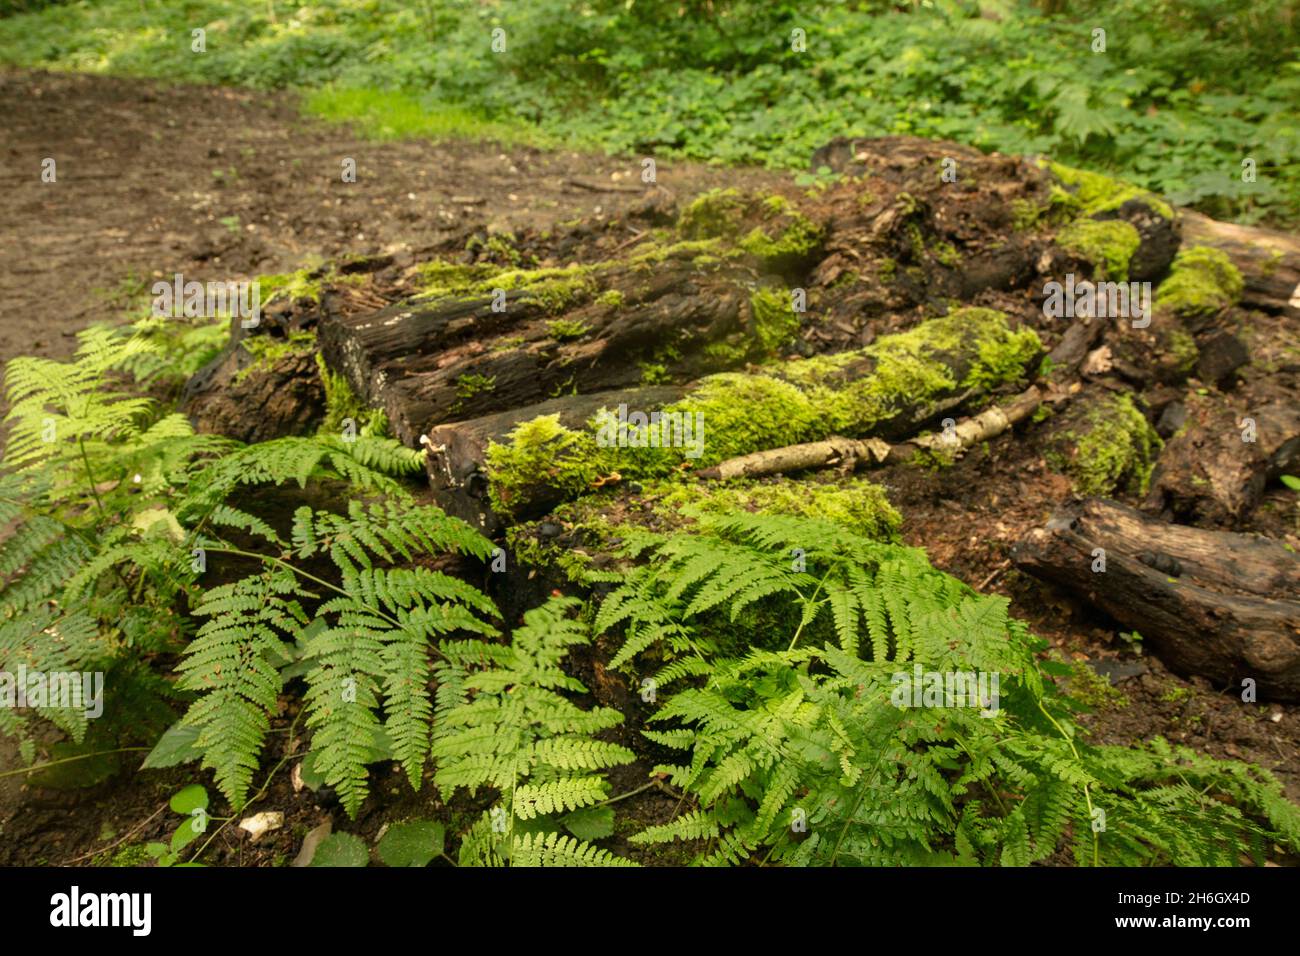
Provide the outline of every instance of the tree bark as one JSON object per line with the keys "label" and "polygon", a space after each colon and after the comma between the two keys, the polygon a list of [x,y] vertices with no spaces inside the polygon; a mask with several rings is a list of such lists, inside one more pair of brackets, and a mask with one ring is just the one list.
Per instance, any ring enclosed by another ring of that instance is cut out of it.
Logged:
{"label": "tree bark", "polygon": [[[1015,565],[1035,576],[1061,586],[1129,628],[1135,629],[1171,669],[1183,675],[1198,675],[1240,691],[1243,679],[1255,680],[1260,699],[1300,701],[1300,557],[1267,538],[1165,524],[1112,501],[1089,499],[1057,512],[1044,528],[1032,531],[1012,549]],[[1104,571],[1093,570],[1104,556]]]}

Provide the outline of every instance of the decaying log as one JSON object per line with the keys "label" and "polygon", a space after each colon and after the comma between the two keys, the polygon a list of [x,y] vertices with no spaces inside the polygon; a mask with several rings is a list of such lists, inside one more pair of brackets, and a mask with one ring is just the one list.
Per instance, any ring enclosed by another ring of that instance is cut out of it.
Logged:
{"label": "decaying log", "polygon": [[757,477],[833,467],[852,472],[856,467],[909,462],[920,450],[955,456],[977,444],[997,436],[1032,415],[1044,399],[1037,386],[1032,386],[1005,405],[993,406],[938,433],[914,437],[904,442],[892,444],[876,438],[858,440],[840,437],[766,450],[730,459],[697,473],[702,480],[722,480]]}
{"label": "decaying log", "polygon": [[1220,222],[1190,210],[1182,210],[1181,215],[1184,246],[1207,245],[1219,248],[1227,254],[1242,275],[1245,286],[1242,301],[1244,306],[1274,313],[1284,313],[1300,318],[1300,239],[1293,235],[1272,230]]}
{"label": "decaying log", "polygon": [[[493,442],[503,442],[516,425],[539,416],[557,414],[562,425],[575,429],[580,428],[603,407],[613,408],[624,402],[635,408],[658,408],[676,401],[685,393],[681,387],[662,386],[618,392],[605,392],[589,395],[567,396],[467,421],[438,425],[418,440],[427,447],[426,466],[436,498],[444,510],[491,532],[498,530],[501,522],[492,512],[488,499],[488,485],[485,464],[488,447]],[[536,503],[539,513],[560,502],[560,497],[543,497]]]}
{"label": "decaying log", "polygon": [[[783,389],[788,397],[802,397],[805,420],[816,400],[831,415],[831,395],[842,395],[863,419],[840,425],[850,438],[900,439],[988,392],[982,385],[966,382],[991,345],[1009,345],[1015,333],[1005,319],[988,313],[967,318],[956,312],[895,336],[881,338],[870,347],[844,354],[831,366],[797,362],[772,364],[757,371],[711,380],[725,398],[709,392],[709,382],[680,389],[638,389],[613,393],[602,392],[521,408],[508,413],[437,426],[428,433],[428,466],[435,491],[444,497],[469,499],[443,505],[455,513],[473,518],[486,527],[495,523],[485,510],[488,481],[486,454],[490,441],[499,440],[517,424],[546,414],[561,413],[561,423],[571,428],[585,424],[600,407],[614,409],[621,405],[644,414],[653,414],[680,397],[678,412],[694,415],[691,397],[699,387],[702,402],[743,403],[748,395],[771,395],[773,389]],[[924,392],[910,393],[905,389],[870,402],[853,396],[870,395],[874,382],[896,390],[898,353],[916,353],[906,360],[928,370],[938,382]],[[515,518],[537,514],[563,499],[545,486],[548,476],[539,476],[526,495],[510,494]],[[767,448],[779,447],[778,431],[759,431],[757,442],[770,442]],[[832,447],[812,455],[837,456],[847,449]],[[611,471],[624,471],[612,460],[600,466]],[[744,414],[741,403],[723,414]],[[1022,356],[1023,368],[1032,367],[1032,357]],[[757,409],[758,416],[772,418],[771,410]],[[706,431],[700,432],[701,442],[707,447]],[[690,468],[691,459],[684,459],[681,467]],[[805,422],[798,427],[816,432]],[[756,453],[767,449],[750,444]],[[699,463],[706,468],[716,458]],[[554,478],[566,470],[555,469]]]}
{"label": "decaying log", "polygon": [[[407,302],[368,315],[330,316],[321,323],[321,350],[330,367],[342,370],[361,398],[385,411],[397,437],[411,445],[428,426],[530,405],[565,391],[591,392],[632,387],[643,378],[643,361],[654,355],[672,376],[695,377],[727,364],[716,359],[709,366],[701,347],[752,327],[750,297],[758,276],[740,262],[703,270],[688,259],[669,259],[655,264],[614,263],[589,271],[591,285],[561,305],[526,289],[505,290],[503,311],[493,311],[493,296],[453,297],[429,303]],[[556,332],[558,319],[563,319],[564,332]]]}
{"label": "decaying log", "polygon": [[1123,626],[1134,629],[1173,671],[1185,675],[1198,675],[1239,690],[1244,679],[1254,679],[1260,699],[1300,700],[1300,557],[1262,536],[1210,531],[1167,524],[1105,499],[1088,499],[1056,513],[1044,528],[1034,530],[1013,548],[1012,558],[1023,571],[1061,586],[1108,614]]}
{"label": "decaying log", "polygon": [[1242,413],[1216,401],[1194,400],[1189,403],[1188,418],[1181,431],[1167,443],[1158,460],[1143,507],[1151,513],[1162,513],[1194,523],[1233,526],[1247,515],[1258,502],[1268,481],[1300,464],[1300,409],[1292,402],[1277,401]]}

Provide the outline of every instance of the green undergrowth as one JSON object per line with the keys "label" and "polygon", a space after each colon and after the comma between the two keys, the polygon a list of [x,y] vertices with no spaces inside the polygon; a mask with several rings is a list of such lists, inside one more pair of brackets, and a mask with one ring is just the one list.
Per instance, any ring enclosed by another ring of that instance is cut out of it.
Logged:
{"label": "green undergrowth", "polygon": [[[130,387],[119,371],[132,356],[156,348],[142,334],[99,328],[82,333],[74,360],[16,359],[6,368],[9,437],[0,469],[0,519],[11,531],[0,545],[0,671],[102,672],[111,691],[98,718],[55,704],[0,708],[0,728],[30,764],[53,735],[82,748],[151,747],[142,769],[200,779],[180,792],[212,804],[211,829],[178,829],[168,861],[207,862],[212,845],[283,767],[273,734],[296,742],[304,782],[329,787],[350,819],[376,814],[395,785],[445,804],[467,796],[473,812],[453,814],[436,842],[460,866],[623,866],[640,860],[732,865],[1028,865],[1065,856],[1083,865],[1255,865],[1300,853],[1300,813],[1268,772],[1239,762],[1217,761],[1157,738],[1128,747],[1096,746],[1076,723],[1080,704],[1056,690],[1045,650],[999,596],[978,594],[896,540],[898,517],[879,488],[859,479],[702,485],[651,484],[642,499],[652,507],[600,524],[588,498],[571,506],[622,564],[585,572],[605,598],[552,597],[506,622],[490,597],[446,567],[489,568],[498,558],[493,544],[465,523],[414,499],[404,479],[422,472],[422,455],[376,436],[287,438],[250,446],[193,431],[184,417]],[[675,792],[673,816],[648,823],[629,797],[661,784]],[[610,670],[639,691],[638,725],[602,700]],[[341,830],[326,851],[365,865],[367,843]],[[612,771],[650,755],[652,779],[614,786]],[[600,689],[580,681],[574,656],[599,662]],[[385,862],[413,857],[388,839],[377,849]],[[124,848],[106,862],[134,865],[140,854]],[[421,846],[413,858],[426,865],[438,851]]]}
{"label": "green undergrowth", "polygon": [[[1288,0],[1141,3],[1085,0],[1047,16],[1039,5],[1003,3],[995,14],[975,4],[754,4],[729,1],[689,5],[667,17],[653,4],[608,0],[540,0],[523,4],[454,0],[420,7],[393,0],[323,0],[305,7],[217,0],[171,4],[81,0],[0,18],[0,61],[23,66],[150,76],[176,81],[310,90],[306,106],[316,114],[347,121],[367,135],[488,138],[507,143],[594,147],[625,156],[677,157],[805,170],[812,151],[836,136],[914,135],[955,141],[1008,154],[1049,154],[1068,163],[1114,173],[1216,216],[1295,221],[1300,197],[1295,177],[1285,174],[1300,154],[1294,106],[1300,81],[1294,65],[1300,27]],[[191,52],[191,30],[207,30],[206,52]],[[1244,158],[1258,167],[1255,179],[1241,175]],[[1098,25],[1106,29],[1105,50],[1096,49]]]}
{"label": "green undergrowth", "polygon": [[[665,416],[657,429],[649,422],[647,409],[621,439],[598,415],[577,431],[562,424],[558,415],[543,416],[517,425],[505,442],[491,442],[486,457],[492,506],[501,514],[518,514],[530,507],[537,496],[558,493],[562,499],[576,497],[607,476],[659,478],[686,467],[699,468],[752,452],[826,438],[832,435],[865,436],[886,426],[905,409],[923,408],[959,395],[984,392],[1023,379],[1040,353],[1041,345],[1032,329],[1011,330],[1004,315],[994,310],[970,308],[924,322],[910,331],[882,338],[862,350],[774,364],[753,372],[720,373],[704,378],[685,398],[658,411]],[[953,365],[966,367],[959,381],[954,375]],[[686,423],[693,429],[687,442]]]}
{"label": "green undergrowth", "polygon": [[[634,493],[616,485],[614,495],[592,495],[562,504],[544,519],[512,525],[507,531],[507,543],[519,562],[529,567],[554,569],[568,581],[587,585],[600,578],[593,561],[598,553],[614,554],[623,538],[651,526],[662,532],[692,527],[702,516],[739,512],[787,515],[830,521],[859,535],[882,541],[898,541],[902,517],[889,501],[883,488],[864,478],[853,477],[835,480],[803,479],[703,481],[650,481]],[[543,525],[553,532],[563,528],[563,534],[542,535]]]}
{"label": "green undergrowth", "polygon": [[1037,660],[1047,645],[1009,614],[1005,597],[980,594],[931,566],[922,551],[855,535],[837,522],[734,510],[704,515],[691,528],[628,535],[621,550],[635,565],[604,575],[614,589],[600,604],[592,629],[614,643],[609,667],[623,670],[654,707],[644,734],[666,754],[654,768],[687,795],[677,817],[631,837],[633,845],[680,844],[693,849],[693,862],[705,865],[1030,865],[1065,851],[1077,865],[1238,864],[1244,847],[1257,864],[1276,838],[1292,853],[1300,837],[1300,815],[1268,772],[1202,756],[1158,738],[1126,747],[1094,745],[1075,720],[1088,707],[1057,689],[1054,677],[1070,669]]}

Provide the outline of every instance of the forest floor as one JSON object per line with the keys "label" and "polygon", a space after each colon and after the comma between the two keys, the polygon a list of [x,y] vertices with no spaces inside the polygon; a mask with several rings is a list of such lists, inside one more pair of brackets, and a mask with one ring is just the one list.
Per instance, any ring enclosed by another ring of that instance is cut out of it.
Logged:
{"label": "forest floor", "polygon": [[[76,332],[95,320],[118,319],[152,282],[178,272],[200,281],[249,278],[350,256],[383,254],[411,263],[485,230],[535,231],[579,217],[614,216],[643,197],[635,159],[473,143],[371,142],[342,129],[303,119],[289,96],[91,76],[0,71],[0,106],[8,132],[2,148],[6,214],[0,224],[0,362],[23,354],[63,358],[73,352]],[[933,563],[981,591],[1009,596],[1013,611],[1086,674],[1122,659],[1129,665],[1113,687],[1100,675],[1090,689],[1097,710],[1084,718],[1096,743],[1124,745],[1160,735],[1212,755],[1246,760],[1276,772],[1292,800],[1300,800],[1300,705],[1242,706],[1234,691],[1171,675],[1152,654],[1135,654],[1119,637],[1117,626],[1010,567],[1009,548],[1071,494],[1068,481],[1048,468],[1036,445],[1008,433],[940,472],[898,467],[874,474],[904,518],[903,539],[927,550]],[[0,777],[0,864],[108,863],[115,858],[106,848],[164,839],[174,823],[160,807],[194,771],[122,773],[90,790],[55,790],[18,776]],[[285,827],[254,846],[227,827],[214,844],[213,860],[233,864],[282,864],[294,856],[305,832],[340,812],[292,786],[287,766],[252,811],[283,810]],[[681,198],[742,181],[754,187],[779,177],[771,172],[680,163],[658,168],[658,183]],[[427,808],[429,796],[384,784],[349,830],[372,837],[385,823]],[[628,803],[641,824],[668,818],[677,800],[651,790]],[[619,793],[642,785],[647,767],[633,765],[612,778]],[[1279,510],[1259,509],[1268,534],[1283,534]],[[57,160],[57,184],[41,183],[43,158]],[[341,162],[356,159],[357,183],[341,182]],[[0,771],[18,766],[14,750],[0,748]]]}

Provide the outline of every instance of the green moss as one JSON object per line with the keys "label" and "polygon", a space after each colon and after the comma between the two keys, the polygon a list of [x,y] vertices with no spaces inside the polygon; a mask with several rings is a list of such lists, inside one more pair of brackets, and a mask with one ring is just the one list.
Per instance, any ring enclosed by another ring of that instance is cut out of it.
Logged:
{"label": "green moss", "polygon": [[802,259],[814,252],[821,242],[821,231],[807,218],[795,211],[788,215],[789,222],[783,223],[780,231],[773,235],[762,227],[755,227],[738,243],[743,250],[769,263]]}
{"label": "green moss", "polygon": [[319,434],[338,434],[342,432],[344,420],[351,419],[356,425],[358,434],[381,436],[387,435],[389,422],[383,409],[372,409],[354,392],[345,376],[329,369],[318,352],[316,360],[325,394],[326,415],[318,431]]}
{"label": "green moss", "polygon": [[[1127,708],[1131,703],[1128,697],[1111,683],[1108,678],[1098,673],[1084,661],[1060,661],[1070,666],[1071,672],[1067,678],[1068,684],[1067,693],[1070,698],[1093,710],[1108,710]],[[1054,655],[1060,660],[1060,655]]]}
{"label": "green moss", "polygon": [[[864,349],[788,363],[781,374],[806,386],[817,400],[817,411],[828,420],[832,432],[862,435],[906,406],[914,406],[962,388],[988,389],[1019,379],[1025,372],[1027,364],[1041,352],[1041,343],[1033,329],[1009,330],[1003,313],[986,308],[965,308],[923,323],[904,333],[886,336]],[[874,363],[874,371],[840,386],[835,381],[848,367],[865,361]],[[971,354],[970,368],[960,382],[953,379],[951,361],[958,354]]]}
{"label": "green moss", "polygon": [[1177,372],[1184,374],[1189,373],[1195,366],[1199,358],[1199,350],[1193,337],[1180,326],[1170,331],[1168,340],[1169,350],[1175,360]]}
{"label": "green moss", "polygon": [[885,283],[892,282],[895,277],[897,270],[897,262],[891,258],[882,258],[879,262],[879,269],[878,273],[880,280]]}
{"label": "green moss", "polygon": [[580,338],[590,331],[590,327],[580,320],[556,319],[547,323],[547,332],[549,336],[559,342],[575,340]]}
{"label": "green moss", "polygon": [[234,383],[241,383],[251,374],[268,369],[286,357],[296,355],[309,355],[316,349],[316,336],[314,331],[294,331],[285,338],[279,338],[268,335],[253,335],[244,339],[241,344],[244,349],[252,358],[252,362],[237,371],[234,377]]}
{"label": "green moss", "polygon": [[734,188],[710,190],[700,195],[685,208],[679,217],[678,230],[687,238],[716,238],[734,236],[738,230],[737,223],[741,218],[747,204],[740,191]]}
{"label": "green moss", "polygon": [[1220,250],[1204,246],[1195,246],[1181,251],[1176,255],[1170,274],[1158,288],[1156,294],[1156,304],[1182,316],[1209,316],[1239,301],[1244,288],[1242,276],[1225,253]]}
{"label": "green moss", "polygon": [[642,371],[641,384],[647,386],[659,385],[671,381],[671,377],[666,366],[662,363],[644,362],[638,364]]}
{"label": "green moss", "polygon": [[696,198],[679,216],[678,231],[687,240],[718,239],[736,243],[740,249],[772,266],[784,267],[805,259],[819,247],[822,237],[820,228],[792,206],[785,197],[777,195],[761,197],[732,189],[713,189]]}
{"label": "green moss", "polygon": [[621,307],[624,303],[624,298],[623,293],[616,289],[612,289],[604,292],[596,297],[596,302],[602,305],[614,307]]}
{"label": "green moss", "polygon": [[455,404],[456,410],[460,410],[465,404],[476,396],[494,390],[496,382],[495,376],[486,376],[475,373],[468,373],[459,376],[456,381],[457,400]]}
{"label": "green moss", "polygon": [[595,296],[598,288],[596,280],[597,266],[575,264],[562,268],[520,269],[481,264],[467,265],[435,260],[422,266],[419,273],[421,289],[417,299],[434,299],[488,296],[499,290],[510,291],[519,290],[525,293],[525,298],[537,302],[549,314],[558,314]]}
{"label": "green moss", "polygon": [[1057,242],[1061,247],[1086,259],[1094,265],[1094,276],[1121,281],[1127,281],[1129,262],[1138,249],[1141,241],[1138,231],[1131,223],[1121,220],[1098,220],[1081,218],[1065,226],[1057,235]]}
{"label": "green moss", "polygon": [[513,266],[518,266],[522,258],[520,253],[516,247],[516,238],[513,233],[505,232],[491,235],[485,239],[478,236],[472,237],[466,242],[466,252],[473,253],[479,250],[486,254],[485,258],[503,260]]}
{"label": "green moss", "polygon": [[1140,199],[1151,209],[1163,218],[1174,219],[1174,213],[1171,206],[1154,194],[1126,182],[1096,173],[1073,168],[1057,163],[1049,163],[1049,170],[1069,191],[1054,186],[1051,203],[1054,208],[1063,209],[1086,216],[1116,210],[1132,199]]}
{"label": "green moss", "polygon": [[586,491],[598,476],[597,448],[594,436],[569,429],[560,423],[558,414],[537,417],[519,424],[508,434],[506,444],[490,442],[485,458],[491,480],[489,492],[492,507],[501,514],[510,514],[531,499],[530,489],[545,484],[572,498]]}
{"label": "green moss", "polygon": [[[903,411],[969,389],[986,389],[1021,379],[1042,348],[1033,329],[1011,330],[1001,312],[979,308],[959,310],[853,352],[785,362],[754,373],[721,373],[705,377],[687,396],[662,410],[667,413],[704,417],[703,453],[692,460],[679,448],[602,448],[597,445],[595,418],[581,432],[562,427],[557,416],[546,416],[517,427],[505,444],[492,443],[487,454],[494,508],[515,508],[531,500],[534,491],[546,486],[568,497],[582,493],[597,477],[617,471],[622,477],[661,477],[683,467],[705,467],[742,454],[840,435],[867,436]],[[969,371],[956,382],[949,363],[964,356]]]}
{"label": "green moss", "polygon": [[883,488],[863,478],[851,478],[841,482],[828,482],[817,480],[784,480],[760,483],[746,480],[666,484],[649,492],[663,491],[663,495],[655,504],[654,510],[669,519],[680,513],[690,518],[700,514],[721,514],[740,510],[815,518],[833,522],[864,536],[898,542],[902,518],[888,500]]}
{"label": "green moss", "polygon": [[148,852],[144,843],[128,844],[119,847],[111,852],[104,852],[95,857],[91,865],[99,867],[130,868],[145,866],[150,864],[153,859]]}
{"label": "green moss", "polygon": [[1156,458],[1164,443],[1127,394],[1116,394],[1090,407],[1084,417],[1084,432],[1077,437],[1073,456],[1066,460],[1065,469],[1072,478],[1075,492],[1081,496],[1107,496],[1121,489],[1132,495],[1145,494]]}
{"label": "green moss", "polygon": [[935,259],[944,265],[951,267],[955,267],[959,265],[961,261],[961,255],[953,245],[947,242],[939,241],[933,244],[933,252]]}
{"label": "green moss", "polygon": [[319,268],[306,268],[288,273],[258,276],[259,295],[263,307],[278,298],[286,298],[292,301],[304,299],[314,303],[319,303],[322,287]]}
{"label": "green moss", "polygon": [[790,293],[786,290],[766,288],[757,290],[750,296],[752,333],[763,351],[767,353],[775,352],[790,342],[799,331],[800,317],[792,308]]}

